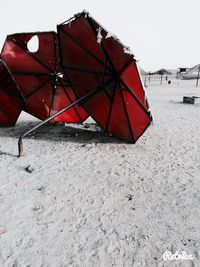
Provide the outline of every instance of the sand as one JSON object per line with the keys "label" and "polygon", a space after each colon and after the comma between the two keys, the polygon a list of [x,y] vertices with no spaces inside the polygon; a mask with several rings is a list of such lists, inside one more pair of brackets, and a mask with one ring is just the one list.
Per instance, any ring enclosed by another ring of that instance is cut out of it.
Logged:
{"label": "sand", "polygon": [[[190,105],[181,103],[183,95],[195,95],[200,96],[200,88],[195,88],[195,81],[185,81],[173,80],[171,85],[165,84],[160,85],[158,80],[150,83],[146,89],[154,119],[153,123],[135,145],[127,143],[116,138],[110,137],[98,130],[93,124],[88,127],[72,125],[55,127],[51,126],[45,126],[24,140],[25,155],[21,158],[17,158],[17,140],[18,136],[39,122],[23,113],[20,118],[15,128],[0,128],[0,267],[32,266],[73,267],[79,266],[83,267],[140,266],[171,266],[200,266],[200,147],[200,104]],[[162,257],[165,251],[180,252],[185,251],[193,256],[193,260],[182,260],[164,261]]]}

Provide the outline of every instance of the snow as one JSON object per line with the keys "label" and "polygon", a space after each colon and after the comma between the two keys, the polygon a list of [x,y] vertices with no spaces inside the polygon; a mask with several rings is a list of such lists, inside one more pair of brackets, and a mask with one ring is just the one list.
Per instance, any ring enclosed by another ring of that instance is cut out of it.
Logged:
{"label": "snow", "polygon": [[[39,121],[23,113],[16,127],[0,128],[0,266],[72,266],[120,266],[159,266],[200,266],[200,255],[199,251],[200,239],[199,223],[200,217],[200,199],[199,195],[200,181],[200,144],[199,140],[200,124],[200,104],[190,105],[181,103],[183,95],[200,95],[200,90],[195,87],[195,81],[181,81],[173,79],[171,86],[164,82],[160,86],[160,80],[154,80],[151,76],[151,81],[147,83],[146,91],[154,119],[153,123],[135,145],[127,143],[98,131],[94,125],[45,126],[24,140],[25,155],[17,159],[17,142],[20,135],[38,123]],[[162,256],[165,251],[180,252],[184,251],[194,256],[193,263],[188,261],[176,262],[163,262]]]}

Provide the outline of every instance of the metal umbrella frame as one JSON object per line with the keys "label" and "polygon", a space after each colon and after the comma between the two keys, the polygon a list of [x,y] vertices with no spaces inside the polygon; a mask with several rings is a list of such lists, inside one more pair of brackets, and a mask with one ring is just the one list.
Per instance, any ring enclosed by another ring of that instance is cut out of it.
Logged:
{"label": "metal umbrella frame", "polygon": [[89,100],[82,105],[98,124],[108,133],[134,143],[143,133],[149,125],[152,120],[151,113],[149,109],[149,105],[145,95],[144,89],[137,66],[137,63],[129,49],[121,43],[118,39],[114,37],[108,32],[85,11],[83,11],[71,19],[57,26],[61,64],[65,73],[72,82],[78,96],[81,97],[96,88],[100,90]]}
{"label": "metal umbrella frame", "polygon": [[[64,75],[70,81],[78,99],[21,136],[18,143],[19,147],[19,156],[23,155],[23,144],[22,139],[33,131],[77,104],[82,106],[94,119],[102,128],[110,134],[131,142],[135,143],[151,123],[152,117],[144,90],[141,78],[137,67],[137,63],[133,56],[123,44],[108,34],[87,12],[83,11],[67,21],[57,26],[58,38],[58,50],[60,53],[60,60]],[[109,54],[107,49],[110,42]],[[89,36],[86,34],[89,29]]]}

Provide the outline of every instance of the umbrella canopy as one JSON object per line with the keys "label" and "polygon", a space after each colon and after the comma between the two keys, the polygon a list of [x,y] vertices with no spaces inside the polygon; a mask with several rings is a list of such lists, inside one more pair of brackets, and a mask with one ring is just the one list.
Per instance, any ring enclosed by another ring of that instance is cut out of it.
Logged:
{"label": "umbrella canopy", "polygon": [[140,77],[135,59],[128,49],[124,46],[101,26],[86,12],[82,12],[71,19],[57,26],[58,33],[61,64],[65,75],[71,80],[74,90],[79,98],[98,88],[97,92],[88,99],[82,105],[94,119],[104,130],[113,135],[129,141],[135,142],[142,134],[148,126],[152,119],[148,104]]}
{"label": "umbrella canopy", "polygon": [[[8,35],[2,50],[1,57],[7,64],[26,101],[24,108],[25,111],[42,120],[43,120],[49,117],[76,100],[76,94],[71,86],[71,83],[63,73],[59,60],[59,55],[57,38],[57,34],[54,32],[40,32],[36,33],[25,33]],[[88,116],[85,110],[81,107],[75,106],[54,119],[53,121],[72,122],[83,122]],[[37,41],[37,44],[35,48],[30,49],[30,44],[35,37]]]}
{"label": "umbrella canopy", "polygon": [[14,126],[22,110],[23,106],[25,103],[24,99],[12,76],[8,68],[5,63],[1,59],[0,61],[0,126],[3,127]]}
{"label": "umbrella canopy", "polygon": [[171,75],[171,72],[163,68],[164,69],[160,69],[153,74],[164,75]]}

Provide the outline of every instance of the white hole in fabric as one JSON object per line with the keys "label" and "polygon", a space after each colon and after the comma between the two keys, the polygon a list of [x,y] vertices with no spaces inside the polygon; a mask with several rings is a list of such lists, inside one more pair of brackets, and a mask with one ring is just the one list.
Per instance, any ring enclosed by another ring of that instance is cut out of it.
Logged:
{"label": "white hole in fabric", "polygon": [[39,39],[37,35],[35,35],[28,41],[27,45],[27,49],[28,47],[29,52],[34,53],[38,51],[39,47]]}
{"label": "white hole in fabric", "polygon": [[57,73],[57,76],[62,79],[63,79],[63,75],[64,77],[63,73]]}

